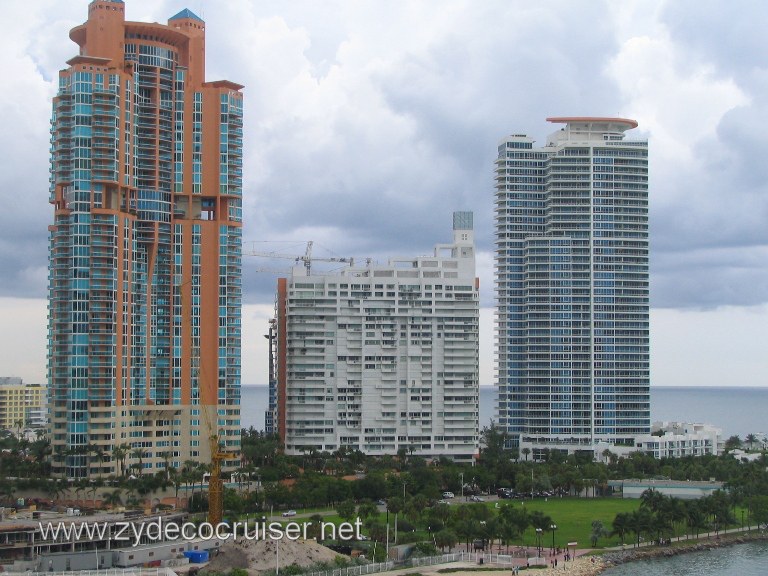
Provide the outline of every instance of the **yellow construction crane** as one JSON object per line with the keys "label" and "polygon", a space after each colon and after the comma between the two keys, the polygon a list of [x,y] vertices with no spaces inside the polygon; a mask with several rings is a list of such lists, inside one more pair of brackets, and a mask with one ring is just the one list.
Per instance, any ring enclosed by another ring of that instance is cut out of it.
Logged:
{"label": "yellow construction crane", "polygon": [[330,257],[326,258],[320,257],[316,257],[312,255],[313,241],[307,241],[304,255],[287,254],[276,252],[259,251],[254,249],[250,250],[243,250],[242,254],[245,256],[252,256],[268,258],[277,258],[294,260],[296,262],[302,262],[306,270],[307,276],[311,275],[311,265],[312,261],[330,262],[335,262],[349,264],[350,267],[354,265],[354,258],[340,257]]}
{"label": "yellow construction crane", "polygon": [[221,462],[229,456],[220,451],[218,436],[214,434],[209,437],[211,453],[211,469],[208,488],[209,494],[209,499],[208,522],[213,526],[217,526],[223,520],[223,481],[221,477]]}
{"label": "yellow construction crane", "polygon": [[[209,434],[209,439],[211,466],[210,474],[208,484],[208,493],[209,507],[207,520],[213,527],[222,522],[223,518],[223,481],[221,477],[221,472],[222,462],[228,460],[235,458],[235,455],[222,451],[218,435],[213,429],[208,411],[207,406],[201,406]],[[217,406],[213,406],[213,410],[217,410]]]}

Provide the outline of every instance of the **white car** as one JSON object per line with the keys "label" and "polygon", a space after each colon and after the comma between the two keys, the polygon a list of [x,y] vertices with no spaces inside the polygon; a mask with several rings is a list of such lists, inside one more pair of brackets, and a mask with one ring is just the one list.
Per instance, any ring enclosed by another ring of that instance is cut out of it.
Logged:
{"label": "white car", "polygon": [[437,504],[443,504],[450,505],[450,501],[449,501],[445,499],[438,500]]}
{"label": "white car", "polygon": [[294,510],[289,510],[282,513],[283,518],[284,517],[291,517],[296,516],[297,512]]}
{"label": "white car", "polygon": [[442,494],[443,498],[447,499],[452,498],[454,498],[454,493],[450,492],[447,491]]}

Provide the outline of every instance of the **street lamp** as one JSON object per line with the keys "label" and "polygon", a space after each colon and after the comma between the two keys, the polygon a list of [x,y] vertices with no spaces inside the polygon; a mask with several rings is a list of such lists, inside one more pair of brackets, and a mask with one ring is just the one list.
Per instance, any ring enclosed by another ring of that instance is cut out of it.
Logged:
{"label": "street lamp", "polygon": [[461,498],[463,501],[464,495],[464,473],[462,472],[460,473],[461,489]]}
{"label": "street lamp", "polygon": [[554,524],[550,524],[550,529],[552,532],[552,552],[554,555],[555,549],[555,532],[557,528],[558,527]]}
{"label": "street lamp", "polygon": [[537,528],[535,529],[537,541],[537,557],[541,557],[541,540],[542,530],[541,528]]}

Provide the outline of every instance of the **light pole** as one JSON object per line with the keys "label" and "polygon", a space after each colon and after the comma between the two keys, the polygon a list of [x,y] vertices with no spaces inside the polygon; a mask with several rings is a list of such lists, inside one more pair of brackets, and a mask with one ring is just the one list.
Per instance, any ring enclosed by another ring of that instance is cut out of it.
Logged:
{"label": "light pole", "polygon": [[550,524],[550,529],[552,532],[552,552],[554,555],[555,549],[555,532],[557,528],[558,527],[554,524]]}
{"label": "light pole", "polygon": [[463,501],[464,493],[464,473],[462,472],[460,473],[461,491],[461,498]]}
{"label": "light pole", "polygon": [[541,557],[541,540],[542,530],[541,528],[537,528],[535,529],[537,541],[537,557]]}

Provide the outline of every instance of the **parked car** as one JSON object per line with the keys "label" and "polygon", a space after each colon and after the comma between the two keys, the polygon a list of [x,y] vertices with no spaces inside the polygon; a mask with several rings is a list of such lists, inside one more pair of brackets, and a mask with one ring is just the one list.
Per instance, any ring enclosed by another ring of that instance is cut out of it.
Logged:
{"label": "parked car", "polygon": [[442,494],[445,499],[453,498],[455,497],[453,492],[447,491]]}
{"label": "parked car", "polygon": [[482,497],[475,495],[474,495],[470,497],[470,500],[473,502],[485,502],[485,499]]}
{"label": "parked car", "polygon": [[289,510],[282,513],[283,518],[284,517],[291,517],[296,516],[297,512],[294,510]]}
{"label": "parked car", "polygon": [[443,504],[450,505],[450,501],[445,499],[441,499],[436,502],[439,504]]}

